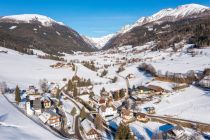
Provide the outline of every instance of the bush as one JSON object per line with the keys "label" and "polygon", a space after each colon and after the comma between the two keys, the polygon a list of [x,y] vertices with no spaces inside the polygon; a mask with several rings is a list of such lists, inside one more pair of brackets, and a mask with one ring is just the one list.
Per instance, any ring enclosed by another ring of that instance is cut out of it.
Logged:
{"label": "bush", "polygon": [[107,70],[103,70],[101,74],[101,77],[103,77],[107,75],[108,71]]}
{"label": "bush", "polygon": [[112,83],[116,83],[116,82],[118,78],[116,76],[112,79]]}
{"label": "bush", "polygon": [[203,73],[204,76],[210,76],[210,68],[206,68]]}

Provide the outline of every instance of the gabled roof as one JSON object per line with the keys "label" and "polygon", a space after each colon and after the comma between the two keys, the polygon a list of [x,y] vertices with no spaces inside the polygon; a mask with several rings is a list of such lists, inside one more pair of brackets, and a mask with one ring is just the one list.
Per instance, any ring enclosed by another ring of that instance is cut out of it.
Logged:
{"label": "gabled roof", "polygon": [[148,89],[160,92],[163,91],[164,91],[164,89],[158,86],[154,85],[150,85],[146,87],[148,88]]}
{"label": "gabled roof", "polygon": [[146,87],[144,86],[139,86],[137,87],[139,90],[148,91],[150,90]]}
{"label": "gabled roof", "polygon": [[49,96],[45,95],[43,95],[43,98],[42,96],[41,101],[45,101],[45,100],[50,102],[51,101]]}
{"label": "gabled roof", "polygon": [[114,112],[116,109],[117,108],[113,105],[111,106],[107,106],[103,105],[100,107],[100,109],[102,112],[106,112],[107,107],[108,108],[112,108]]}
{"label": "gabled roof", "polygon": [[128,116],[132,113],[129,109],[123,108],[122,107],[121,114],[127,116]]}
{"label": "gabled roof", "polygon": [[81,126],[83,127],[85,133],[89,135],[95,134],[99,134],[98,133],[95,128],[94,124],[87,119],[85,119],[81,122]]}

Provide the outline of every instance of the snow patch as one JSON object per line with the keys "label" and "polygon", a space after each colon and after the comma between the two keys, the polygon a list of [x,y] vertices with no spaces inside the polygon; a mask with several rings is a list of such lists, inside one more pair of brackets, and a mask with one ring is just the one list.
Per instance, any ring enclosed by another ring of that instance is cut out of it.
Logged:
{"label": "snow patch", "polygon": [[54,22],[55,23],[60,24],[60,25],[64,25],[64,24],[60,22],[56,22],[56,21],[46,16],[41,15],[37,14],[20,14],[22,15],[17,15],[5,16],[1,18],[4,19],[8,19],[15,20],[15,22],[19,23],[19,21],[26,23],[31,23],[33,21],[38,21],[44,26],[48,26],[46,27],[51,26],[52,26]]}

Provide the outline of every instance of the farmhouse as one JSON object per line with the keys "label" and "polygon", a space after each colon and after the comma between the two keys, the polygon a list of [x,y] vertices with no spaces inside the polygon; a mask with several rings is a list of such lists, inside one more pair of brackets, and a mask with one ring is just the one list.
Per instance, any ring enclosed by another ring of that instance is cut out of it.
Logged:
{"label": "farmhouse", "polygon": [[144,86],[138,86],[137,89],[138,90],[140,94],[146,94],[150,93],[150,89]]}
{"label": "farmhouse", "polygon": [[115,106],[113,105],[109,106],[107,105],[103,105],[101,106],[100,106],[99,110],[99,114],[105,119],[103,120],[107,120],[111,117],[113,117],[117,114],[117,110]]}
{"label": "farmhouse", "polygon": [[105,105],[106,101],[105,98],[104,98],[96,95],[92,97],[92,99],[96,104],[100,106],[101,105]]}
{"label": "farmhouse", "polygon": [[35,86],[29,86],[29,87],[26,92],[29,96],[30,95],[38,94],[38,89],[35,88]]}
{"label": "farmhouse", "polygon": [[158,139],[188,139],[188,137],[189,136],[185,135],[185,130],[180,126],[174,126],[169,124],[165,124],[165,125],[159,127],[159,129],[158,133],[157,133],[152,136],[152,139],[155,139],[153,140]]}
{"label": "farmhouse", "polygon": [[95,128],[94,124],[87,119],[85,119],[81,122],[81,126],[85,135],[86,138],[89,139],[96,139],[100,137],[100,135]]}
{"label": "farmhouse", "polygon": [[147,114],[139,113],[136,115],[136,119],[141,122],[148,122],[149,120],[149,118],[145,115]]}
{"label": "farmhouse", "polygon": [[148,107],[144,109],[146,110],[148,114],[155,114],[155,107]]}
{"label": "farmhouse", "polygon": [[41,99],[42,107],[45,108],[50,108],[52,103],[49,97],[45,95],[45,97],[44,95]]}
{"label": "farmhouse", "polygon": [[55,112],[51,110],[46,110],[48,111],[43,112],[39,117],[43,122],[48,124],[48,125],[56,128],[60,128],[61,122],[61,116],[56,113]]}
{"label": "farmhouse", "polygon": [[122,108],[121,112],[121,116],[123,120],[122,119],[123,122],[127,122],[133,119],[134,115],[133,117],[133,113],[130,109]]}
{"label": "farmhouse", "polygon": [[148,85],[147,88],[152,91],[156,93],[160,94],[164,92],[164,89],[158,86],[154,85]]}

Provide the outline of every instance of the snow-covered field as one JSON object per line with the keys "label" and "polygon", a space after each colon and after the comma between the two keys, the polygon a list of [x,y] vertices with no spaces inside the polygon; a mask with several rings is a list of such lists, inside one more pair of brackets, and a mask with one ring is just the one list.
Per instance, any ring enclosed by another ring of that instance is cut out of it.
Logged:
{"label": "snow-covered field", "polygon": [[[153,80],[154,78],[147,74],[138,70],[138,66],[143,62],[153,65],[157,70],[161,70],[163,74],[167,71],[180,73],[184,73],[190,70],[203,71],[203,69],[210,67],[210,48],[200,49],[195,49],[200,53],[193,57],[184,50],[180,50],[177,52],[173,53],[169,50],[158,52],[154,52],[147,50],[146,52],[136,53],[131,52],[135,49],[139,50],[151,47],[151,42],[146,45],[133,48],[130,46],[121,47],[120,52],[116,51],[116,53],[109,53],[109,51],[94,52],[90,55],[83,53],[76,53],[73,55],[65,54],[64,58],[68,61],[72,60],[76,62],[75,64],[77,68],[77,75],[82,78],[89,79],[92,81],[95,95],[100,95],[100,91],[103,87],[108,91],[114,91],[122,88],[127,89],[127,84],[125,79],[130,73],[134,76],[128,79],[130,87],[141,85],[146,85],[150,84],[160,86],[170,92],[161,97],[157,97],[154,100],[141,105],[141,108],[152,106],[156,107],[156,114],[162,116],[164,115],[207,123],[210,123],[210,120],[208,116],[210,116],[210,93],[197,88],[192,85],[184,90],[175,92],[171,90],[175,83]],[[17,84],[24,89],[31,85],[37,86],[40,79],[46,78],[50,82],[60,83],[64,77],[65,78],[70,79],[75,73],[71,68],[60,68],[54,69],[49,66],[58,62],[56,61],[40,59],[35,55],[24,55],[12,50],[0,48],[0,50],[8,51],[8,53],[0,53],[0,81],[6,81],[9,87],[15,87]],[[143,135],[147,139],[151,138],[148,132],[155,131],[159,124],[152,124],[148,123],[144,125],[136,123],[131,123],[130,127],[140,139]],[[32,134],[27,132],[24,127],[11,128],[7,127],[2,129],[0,125],[0,132],[5,132],[5,137],[9,137],[9,134],[4,131],[10,132],[13,129],[19,129],[17,135],[27,135],[32,136]],[[80,61],[94,61],[95,65],[99,70],[94,71],[89,69],[81,64]],[[73,123],[73,118],[69,114],[73,106],[67,102],[64,102],[64,108],[67,109],[67,118],[69,123]],[[16,119],[11,117],[15,114],[8,115],[8,124],[15,125],[20,125],[20,123],[14,123]],[[11,113],[10,110],[0,107],[0,115],[4,117],[7,112]],[[128,63],[125,61],[134,58],[139,58],[144,60],[132,63]],[[118,74],[116,72],[122,63],[125,63],[124,70]],[[107,70],[107,75],[101,77],[100,74],[102,70]],[[6,102],[2,97],[0,101],[1,107]],[[117,76],[117,80],[114,84],[110,80]],[[35,53],[39,54],[43,54],[41,51],[34,50]],[[162,100],[157,104],[154,103],[158,100]],[[30,126],[35,124],[25,125],[26,128]],[[19,113],[20,118],[25,116]],[[141,131],[140,135],[136,130]],[[110,65],[107,67],[103,66],[105,65]],[[34,131],[34,133],[38,133],[38,131]],[[42,137],[43,134],[37,136]]]}
{"label": "snow-covered field", "polygon": [[166,114],[170,115],[174,115],[175,117],[188,119],[192,120],[199,121],[206,123],[210,123],[210,119],[206,116],[210,116],[210,94],[209,92],[205,92],[199,89],[192,86],[191,86],[184,91],[179,93],[175,93],[167,98],[163,99],[163,101],[159,104],[157,106],[157,113],[160,114],[164,115]]}
{"label": "snow-covered field", "polygon": [[140,107],[142,107],[143,108],[147,106],[154,106],[156,109],[156,114],[159,115],[168,115],[174,117],[185,119],[202,122],[205,123],[209,123],[210,125],[210,120],[208,116],[210,116],[210,92],[206,92],[193,86],[189,86],[191,87],[185,89],[184,91],[170,93],[166,93],[170,96],[166,96],[162,98],[160,103],[158,104],[154,104],[154,101],[147,103]]}
{"label": "snow-covered field", "polygon": [[8,83],[6,84],[11,87],[16,87],[14,86],[18,85],[22,88],[26,88],[30,85],[35,85],[37,86],[40,79],[42,79],[46,78],[48,81],[53,82],[58,82],[62,80],[64,78],[70,78],[73,76],[74,72],[70,69],[65,68],[59,69],[54,69],[49,66],[58,62],[55,61],[40,59],[37,58],[37,56],[25,55],[18,53],[18,52],[7,49],[0,47],[0,50],[4,50],[9,52],[7,53],[0,53],[0,81],[4,81]]}
{"label": "snow-covered field", "polygon": [[[200,53],[197,55],[198,56],[192,57],[191,55],[183,53],[184,52],[173,54],[173,55],[169,57],[165,57],[165,58],[163,61],[162,59],[156,60],[151,63],[157,70],[161,70],[163,74],[167,71],[171,72],[180,73],[185,73],[190,70],[201,71],[202,71],[206,68],[209,68],[210,66],[210,49],[209,47],[205,49],[199,49],[195,50]],[[203,53],[201,54],[200,54],[201,51]]]}
{"label": "snow-covered field", "polygon": [[0,138],[1,140],[10,139],[21,140],[25,140],[32,139],[30,140],[44,139],[48,139],[55,140],[59,139],[48,131],[36,124],[20,112],[7,101],[3,96],[4,95],[0,95]]}

